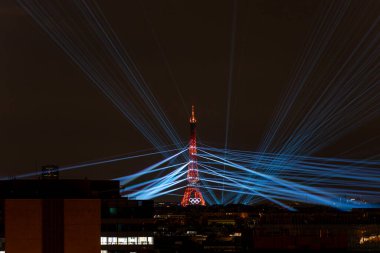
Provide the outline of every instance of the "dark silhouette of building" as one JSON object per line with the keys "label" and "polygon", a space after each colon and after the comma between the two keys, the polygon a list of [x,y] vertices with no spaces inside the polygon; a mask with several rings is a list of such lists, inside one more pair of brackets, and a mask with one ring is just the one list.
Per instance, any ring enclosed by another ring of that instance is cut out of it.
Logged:
{"label": "dark silhouette of building", "polygon": [[106,199],[102,200],[101,239],[101,245],[102,253],[125,252],[154,252],[154,240],[153,236],[154,226],[154,221],[153,216],[154,212],[153,201],[131,200],[125,201],[127,200],[119,198],[117,199]]}
{"label": "dark silhouette of building", "polygon": [[59,167],[55,165],[44,165],[46,166],[42,166],[42,171],[41,178],[44,179],[59,179]]}
{"label": "dark silhouette of building", "polygon": [[[153,201],[141,201],[129,200],[120,196],[118,181],[102,180],[9,180],[0,182],[0,239],[0,252],[15,253],[23,252],[34,253],[64,253],[103,252],[111,253],[116,252],[131,252],[131,248],[135,252],[148,252],[153,250],[153,230],[152,226],[153,218]],[[140,222],[145,225],[139,226]]]}
{"label": "dark silhouette of building", "polygon": [[21,252],[36,253],[80,253],[84,252],[117,253],[135,252],[140,253],[155,252],[159,253],[180,252],[219,252],[304,251],[380,251],[380,209],[354,209],[348,213],[327,207],[289,203],[297,207],[298,212],[292,212],[270,204],[251,206],[240,205],[212,206],[190,205],[183,207],[178,203],[158,203],[154,206],[153,200],[129,200],[120,196],[118,181],[102,180],[16,180],[0,181],[0,253],[17,253]]}
{"label": "dark silhouette of building", "polygon": [[156,205],[155,215],[156,223],[155,246],[161,252],[270,252],[339,252],[343,251],[356,252],[370,251],[380,252],[380,209],[356,209],[346,212],[324,206],[304,205],[297,203],[289,203],[297,206],[297,212],[289,211],[270,204],[251,206],[242,205],[212,206],[190,206],[186,208],[172,205]]}

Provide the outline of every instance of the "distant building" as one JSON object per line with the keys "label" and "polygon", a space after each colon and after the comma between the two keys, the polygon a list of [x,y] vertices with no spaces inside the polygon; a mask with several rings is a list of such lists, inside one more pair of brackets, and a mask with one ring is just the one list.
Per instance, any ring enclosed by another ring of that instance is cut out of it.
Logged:
{"label": "distant building", "polygon": [[96,252],[107,253],[120,252],[152,252],[154,243],[153,236],[153,201],[129,200],[120,196],[119,191],[119,182],[106,180],[9,180],[0,182],[0,252],[15,253],[25,252],[30,253],[73,253]]}
{"label": "distant building", "polygon": [[203,207],[192,206],[185,208],[164,205],[156,206],[155,216],[156,222],[155,247],[162,252],[203,252],[207,253],[236,252],[332,252],[344,251],[353,252],[362,252],[367,251],[380,252],[380,209],[355,209],[349,212],[340,211],[329,207],[297,204],[297,212],[288,211],[276,206],[266,204],[264,205],[246,206],[242,205],[212,206]]}
{"label": "distant building", "polygon": [[125,252],[154,252],[154,240],[153,236],[154,226],[153,213],[154,215],[153,201],[131,200],[126,201],[125,199],[120,198],[118,199],[106,199],[102,200],[101,239],[101,245],[102,253]]}
{"label": "distant building", "polygon": [[42,170],[41,177],[43,179],[59,179],[59,167],[55,165],[44,165],[46,166],[42,166]]}

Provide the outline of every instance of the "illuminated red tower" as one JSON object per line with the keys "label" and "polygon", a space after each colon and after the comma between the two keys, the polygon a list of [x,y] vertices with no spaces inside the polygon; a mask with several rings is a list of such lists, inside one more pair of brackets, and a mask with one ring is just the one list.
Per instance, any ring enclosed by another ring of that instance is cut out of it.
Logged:
{"label": "illuminated red tower", "polygon": [[189,163],[188,167],[187,178],[188,184],[181,202],[181,206],[196,205],[200,205],[205,206],[206,204],[200,191],[198,187],[199,179],[197,161],[197,157],[196,134],[196,120],[195,115],[194,106],[192,106],[192,111],[190,119],[190,132],[189,155]]}

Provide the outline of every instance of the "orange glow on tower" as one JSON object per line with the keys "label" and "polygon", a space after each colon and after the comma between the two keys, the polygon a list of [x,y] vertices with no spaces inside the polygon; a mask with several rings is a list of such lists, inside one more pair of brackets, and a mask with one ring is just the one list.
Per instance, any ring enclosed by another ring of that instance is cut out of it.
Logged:
{"label": "orange glow on tower", "polygon": [[181,202],[181,206],[196,205],[206,205],[201,192],[198,187],[199,179],[197,161],[197,157],[196,134],[196,123],[197,121],[195,115],[195,109],[192,105],[192,111],[190,119],[190,132],[189,155],[189,163],[188,167],[187,178],[188,184]]}
{"label": "orange glow on tower", "polygon": [[190,123],[196,123],[195,112],[195,108],[193,104],[192,109],[192,111],[190,121]]}

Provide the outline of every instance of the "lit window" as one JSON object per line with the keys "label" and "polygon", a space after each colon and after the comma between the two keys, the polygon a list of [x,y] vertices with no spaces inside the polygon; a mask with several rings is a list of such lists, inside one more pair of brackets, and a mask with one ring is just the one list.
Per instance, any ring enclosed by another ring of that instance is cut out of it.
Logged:
{"label": "lit window", "polygon": [[[108,251],[106,250],[101,250],[101,253],[108,253]],[[1,253],[1,250],[0,252]]]}
{"label": "lit window", "polygon": [[373,235],[369,236],[361,237],[359,242],[360,244],[364,244],[368,242],[379,242],[380,240],[380,235]]}
{"label": "lit window", "polygon": [[141,245],[147,245],[148,243],[147,237],[138,237],[138,244]]}
{"label": "lit window", "polygon": [[117,237],[108,237],[108,245],[116,245],[117,243]]}
{"label": "lit window", "polygon": [[128,245],[127,237],[119,237],[118,240],[118,245]]}
{"label": "lit window", "polygon": [[117,209],[116,207],[111,207],[110,206],[109,211],[111,215],[116,215],[118,210]]}
{"label": "lit window", "polygon": [[153,242],[153,237],[147,237],[148,241],[149,246],[150,245],[151,245],[155,244]]}
{"label": "lit window", "polygon": [[137,237],[128,237],[128,244],[131,245],[137,245]]}
{"label": "lit window", "polygon": [[102,245],[107,245],[107,237],[102,237],[100,238],[101,244]]}

